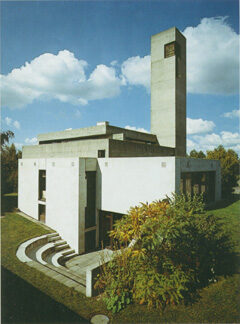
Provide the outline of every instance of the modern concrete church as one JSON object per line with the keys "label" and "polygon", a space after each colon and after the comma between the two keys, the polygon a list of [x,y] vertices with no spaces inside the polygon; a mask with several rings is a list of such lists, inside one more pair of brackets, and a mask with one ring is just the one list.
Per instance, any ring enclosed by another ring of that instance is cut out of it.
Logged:
{"label": "modern concrete church", "polygon": [[23,147],[23,156],[19,163],[19,198],[18,205],[20,210],[56,230],[70,245],[78,253],[89,252],[100,246],[102,241],[105,246],[109,244],[108,231],[112,228],[114,221],[128,211],[131,206],[137,205],[141,202],[151,202],[157,199],[161,199],[175,192],[204,194],[208,202],[220,200],[220,166],[219,161],[203,159],[186,158],[186,41],[183,35],[176,28],[172,28],[151,37],[151,134],[126,129],[112,126],[107,122],[99,122],[96,126],[85,128],[57,132],[38,135],[38,145]]}

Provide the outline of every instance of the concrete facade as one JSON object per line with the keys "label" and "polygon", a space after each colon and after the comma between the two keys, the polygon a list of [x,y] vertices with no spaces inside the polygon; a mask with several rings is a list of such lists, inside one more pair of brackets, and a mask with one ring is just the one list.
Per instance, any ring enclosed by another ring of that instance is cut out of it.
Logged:
{"label": "concrete facade", "polygon": [[208,201],[215,201],[221,199],[221,174],[219,161],[186,158],[186,42],[184,37],[175,27],[152,37],[151,46],[152,63],[151,70],[151,130],[152,134],[143,133],[109,125],[109,122],[100,122],[96,126],[79,129],[56,132],[38,135],[38,145],[23,147],[22,158],[19,162],[19,197],[18,206],[21,211],[55,229],[70,245],[78,253],[88,252],[99,246],[111,228],[115,219],[128,211],[130,207],[145,202],[150,202],[170,196],[173,192],[195,194],[203,193]]}
{"label": "concrete facade", "polygon": [[[84,236],[85,232],[85,209],[87,205],[87,181],[85,176],[87,171],[96,171],[96,159],[62,158],[50,158],[48,159],[23,159],[19,160],[19,185],[18,206],[20,210],[29,215],[35,219],[40,220],[39,213],[39,206],[45,206],[45,223],[50,227],[58,231],[67,242],[79,253],[84,252],[85,248]],[[46,170],[46,200],[39,199],[39,170]]]}
{"label": "concrete facade", "polygon": [[156,136],[152,134],[144,133],[125,129],[109,125],[109,122],[103,122],[96,126],[80,129],[68,131],[57,132],[38,135],[38,145],[26,146],[23,147],[23,158],[37,158],[60,157],[99,157],[99,151],[104,151],[104,157],[120,157],[153,156],[175,156],[175,149],[159,145]]}
{"label": "concrete facade", "polygon": [[[96,245],[99,246],[99,211],[103,210],[108,212],[125,214],[133,206],[152,201],[166,198],[166,195],[171,196],[173,192],[180,192],[181,173],[215,172],[215,200],[220,200],[220,184],[221,178],[219,161],[211,160],[169,157],[139,157],[137,158],[101,158],[97,159],[77,158],[19,159],[19,208],[27,214],[38,220],[39,216],[38,207],[42,204],[46,206],[45,223],[59,233],[77,253],[85,253],[85,234],[90,231],[94,232]],[[90,171],[96,171],[96,198],[95,225],[88,228],[85,223],[87,203],[87,179],[85,174]],[[46,170],[46,197],[45,201],[40,200],[38,191],[39,185],[39,170]]]}

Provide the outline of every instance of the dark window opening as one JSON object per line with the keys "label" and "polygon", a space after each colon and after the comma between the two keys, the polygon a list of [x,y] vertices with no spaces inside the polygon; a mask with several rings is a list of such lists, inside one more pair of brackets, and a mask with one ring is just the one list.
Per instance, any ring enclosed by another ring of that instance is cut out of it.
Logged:
{"label": "dark window opening", "polygon": [[105,150],[98,150],[98,158],[104,158],[105,156]]}
{"label": "dark window opening", "polygon": [[87,228],[92,227],[96,225],[96,171],[88,171],[87,173],[86,171],[87,187],[87,206],[85,209],[85,228]]}
{"label": "dark window opening", "polygon": [[213,202],[215,199],[215,172],[209,171],[211,172],[187,172],[181,173],[181,176],[180,191],[185,194],[189,194],[192,196],[195,194],[199,195],[202,194],[206,203]]}
{"label": "dark window opening", "polygon": [[39,217],[38,215],[39,221],[40,221],[44,223],[45,223],[46,213],[46,206],[41,204],[39,204]]}
{"label": "dark window opening", "polygon": [[179,44],[175,41],[172,42],[164,45],[164,58],[169,58],[167,57],[175,56],[180,57],[181,55],[180,47]]}
{"label": "dark window opening", "polygon": [[39,200],[46,201],[46,170],[39,170]]}

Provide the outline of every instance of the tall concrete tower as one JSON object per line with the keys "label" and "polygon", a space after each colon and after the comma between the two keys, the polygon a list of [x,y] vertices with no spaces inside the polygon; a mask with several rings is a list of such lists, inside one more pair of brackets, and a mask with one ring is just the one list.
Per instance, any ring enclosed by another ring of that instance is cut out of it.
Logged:
{"label": "tall concrete tower", "polygon": [[175,148],[175,156],[185,156],[186,152],[186,38],[174,27],[151,37],[151,133],[156,134],[160,145]]}

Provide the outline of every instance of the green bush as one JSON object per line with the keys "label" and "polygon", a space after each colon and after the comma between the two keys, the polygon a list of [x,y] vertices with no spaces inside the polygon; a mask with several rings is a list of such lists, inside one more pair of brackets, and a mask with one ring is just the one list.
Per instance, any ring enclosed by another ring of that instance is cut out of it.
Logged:
{"label": "green bush", "polygon": [[[222,261],[222,255],[226,258],[231,248],[227,237],[223,232],[220,223],[216,217],[205,213],[202,197],[193,196],[176,195],[171,199],[145,204],[130,209],[129,213],[117,221],[111,235],[122,247],[111,261],[103,266],[103,270],[97,283],[98,287],[105,288],[105,299],[109,308],[115,312],[119,311],[131,301],[137,302],[141,304],[145,303],[150,307],[164,308],[167,304],[177,304],[181,302],[192,302],[198,295],[199,289],[216,280],[217,275],[230,273]],[[133,240],[137,242],[130,247],[125,247]]]}

